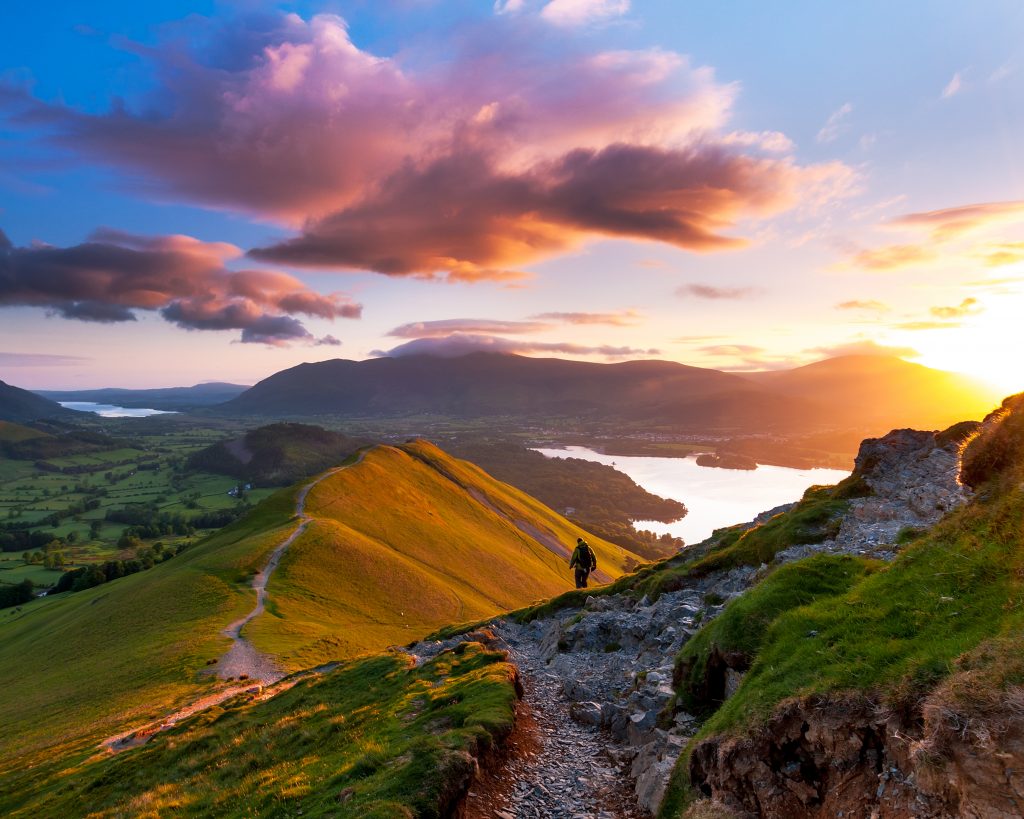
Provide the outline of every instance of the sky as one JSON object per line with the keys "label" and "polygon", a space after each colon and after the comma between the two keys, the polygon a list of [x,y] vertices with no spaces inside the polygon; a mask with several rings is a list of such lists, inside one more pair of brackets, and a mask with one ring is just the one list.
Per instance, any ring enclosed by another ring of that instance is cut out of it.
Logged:
{"label": "sky", "polygon": [[744,0],[421,0],[302,2],[77,1],[7,4],[0,18],[0,380],[31,389],[170,386],[212,381],[252,383],[299,362],[427,352],[446,356],[481,349],[597,361],[658,358],[735,371],[787,368],[846,353],[879,353],[983,378],[1008,393],[1024,388],[1018,325],[1024,313],[1024,6],[1013,0],[769,4]]}

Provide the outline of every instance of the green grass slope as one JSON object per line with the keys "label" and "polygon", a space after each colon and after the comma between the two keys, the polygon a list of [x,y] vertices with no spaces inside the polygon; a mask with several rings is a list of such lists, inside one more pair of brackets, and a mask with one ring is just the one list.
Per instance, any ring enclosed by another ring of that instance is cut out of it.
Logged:
{"label": "green grass slope", "polygon": [[262,504],[254,513],[180,555],[149,570],[89,590],[36,601],[0,618],[0,781],[7,783],[33,778],[33,767],[64,751],[85,748],[126,724],[154,719],[212,685],[212,679],[201,673],[208,659],[220,655],[229,644],[219,631],[253,606],[248,580],[289,530],[293,509],[292,492],[282,492]]}
{"label": "green grass slope", "polygon": [[566,559],[578,536],[586,536],[597,554],[600,569],[615,578],[638,561],[630,552],[591,536],[530,497],[428,443],[417,441],[401,447],[375,447],[358,464],[319,483],[309,494],[305,511],[314,521],[287,552],[271,582],[268,614],[254,622],[248,634],[258,648],[278,656],[286,667],[296,669],[417,639],[448,623],[478,620],[566,590],[572,585]]}
{"label": "green grass slope", "polygon": [[0,796],[0,813],[6,816],[157,816],[178,815],[230,817],[276,816],[405,818],[446,816],[468,783],[476,757],[511,730],[515,698],[514,671],[501,654],[471,642],[415,668],[406,656],[386,655],[355,661],[321,677],[307,678],[269,700],[257,701],[243,694],[154,737],[147,745],[112,756],[98,754],[62,776],[41,782],[34,791]]}
{"label": "green grass slope", "polygon": [[[998,703],[1007,701],[1009,691],[1024,684],[1024,508],[1024,395],[1007,400],[964,450],[964,477],[978,491],[974,501],[953,513],[908,546],[896,561],[857,580],[848,591],[780,612],[767,626],[742,685],[707,721],[693,743],[709,737],[739,735],[759,729],[777,708],[791,698],[837,697],[856,692],[897,713],[918,714],[928,698],[943,697],[943,708],[962,725],[981,730]],[[684,756],[662,814],[675,817],[686,800],[687,763]]]}
{"label": "green grass slope", "polygon": [[[296,540],[270,581],[267,610],[247,627],[246,636],[290,670],[376,652],[390,644],[405,643],[453,620],[481,618],[567,589],[572,579],[565,560],[535,538],[569,549],[583,532],[534,500],[424,442],[400,448],[379,447],[369,452],[363,462],[327,478],[309,493],[306,510],[313,519],[304,535]],[[148,570],[84,591],[37,600],[0,615],[0,790],[23,792],[92,750],[101,739],[154,720],[218,687],[206,662],[223,654],[230,644],[221,631],[253,608],[252,576],[299,523],[294,515],[297,486],[270,496],[250,514],[171,559]],[[616,577],[636,560],[627,551],[591,538],[603,570]]]}

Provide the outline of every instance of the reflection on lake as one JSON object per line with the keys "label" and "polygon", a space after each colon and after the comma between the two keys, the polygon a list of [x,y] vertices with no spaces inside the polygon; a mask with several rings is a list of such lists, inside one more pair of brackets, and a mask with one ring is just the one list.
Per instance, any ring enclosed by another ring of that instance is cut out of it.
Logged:
{"label": "reflection on lake", "polygon": [[782,504],[798,500],[811,485],[829,485],[837,483],[849,475],[846,471],[822,468],[802,469],[762,465],[753,471],[702,467],[697,465],[695,456],[679,458],[617,456],[605,455],[583,447],[571,446],[564,449],[538,449],[548,457],[573,457],[613,465],[651,493],[685,503],[689,511],[682,520],[668,524],[652,521],[636,521],[635,527],[683,538],[687,544],[695,544],[707,538],[715,529],[751,520],[761,512]]}
{"label": "reflection on lake", "polygon": [[122,418],[145,417],[162,414],[176,414],[172,412],[148,408],[129,408],[113,405],[90,402],[60,402],[61,406],[69,409],[84,412],[92,412],[102,417],[113,418]]}

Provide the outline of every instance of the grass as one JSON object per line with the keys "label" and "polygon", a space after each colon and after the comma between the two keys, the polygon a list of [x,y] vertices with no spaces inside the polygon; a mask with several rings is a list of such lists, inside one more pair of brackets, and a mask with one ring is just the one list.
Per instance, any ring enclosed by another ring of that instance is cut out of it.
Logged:
{"label": "grass", "polygon": [[[711,735],[733,736],[759,730],[774,711],[789,698],[860,696],[899,713],[918,713],[938,696],[953,711],[965,711],[956,717],[960,725],[985,722],[985,714],[1024,682],[1024,568],[1024,462],[1018,454],[1024,452],[1024,400],[1018,398],[968,445],[964,462],[979,465],[978,497],[915,539],[893,563],[867,573],[847,591],[783,611],[763,629],[763,637],[753,649],[753,662],[740,687],[706,722],[690,747]],[[687,756],[683,756],[676,770],[663,816],[678,816],[688,800]],[[736,623],[710,624],[695,640],[710,642],[716,629],[730,629]]]}
{"label": "grass", "polygon": [[[590,536],[528,496],[428,444],[420,442],[399,447],[378,447],[368,452],[361,463],[318,484],[308,495],[306,511],[315,520],[287,552],[270,584],[270,614],[254,622],[248,634],[258,647],[280,657],[287,668],[298,669],[340,657],[350,657],[391,644],[406,644],[452,622],[477,621],[571,587],[567,555],[578,536],[585,535],[597,553],[600,567],[614,576],[622,573],[631,558],[628,552]],[[566,556],[559,556],[518,527],[514,521],[562,546]],[[382,511],[381,498],[388,498],[387,512]]]}
{"label": "grass", "polygon": [[853,584],[878,567],[877,563],[850,556],[820,555],[781,567],[748,592],[732,601],[722,613],[685,644],[675,661],[675,680],[679,703],[687,712],[705,717],[722,703],[721,679],[715,679],[723,672],[722,661],[727,657],[730,667],[745,671],[760,650],[768,628],[781,614],[822,599],[834,597],[849,590]]}
{"label": "grass", "polygon": [[264,702],[250,702],[244,695],[192,718],[137,749],[114,756],[96,755],[32,787],[0,797],[0,812],[8,816],[120,815],[161,816],[173,813],[225,817],[279,816],[394,817],[438,817],[447,814],[474,767],[472,757],[486,751],[511,730],[516,696],[512,669],[502,655],[472,642],[415,668],[404,655],[383,655],[355,661],[319,678],[311,678]]}
{"label": "grass", "polygon": [[293,509],[291,493],[285,491],[261,505],[252,515],[224,529],[188,551],[149,570],[85,591],[45,598],[23,605],[20,612],[0,616],[0,709],[0,779],[30,776],[29,765],[45,763],[60,752],[90,744],[127,723],[156,718],[212,686],[212,679],[202,673],[208,659],[223,653],[229,642],[219,630],[251,608],[253,597],[247,581],[289,529]]}

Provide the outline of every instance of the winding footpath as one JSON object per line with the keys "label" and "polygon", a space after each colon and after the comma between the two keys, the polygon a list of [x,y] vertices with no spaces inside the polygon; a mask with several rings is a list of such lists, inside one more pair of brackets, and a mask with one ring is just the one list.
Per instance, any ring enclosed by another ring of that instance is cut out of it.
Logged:
{"label": "winding footpath", "polygon": [[246,616],[229,625],[222,633],[233,640],[233,645],[219,661],[217,674],[221,679],[244,678],[268,684],[276,682],[284,677],[285,673],[271,656],[259,651],[242,634],[245,627],[265,610],[267,595],[267,584],[287,550],[305,531],[313,519],[305,513],[305,504],[309,493],[316,485],[337,473],[360,463],[363,457],[362,452],[353,464],[334,468],[322,474],[300,489],[296,497],[296,515],[299,519],[299,524],[285,540],[273,551],[267,565],[253,577],[252,586],[257,595],[256,605]]}
{"label": "winding footpath", "polygon": [[305,531],[313,519],[305,513],[305,504],[310,491],[321,482],[339,472],[357,465],[363,460],[364,453],[360,453],[353,463],[328,470],[300,489],[296,497],[296,515],[300,522],[289,535],[272,553],[265,567],[253,577],[252,588],[257,592],[257,601],[252,611],[223,630],[222,634],[232,639],[234,644],[217,662],[217,677],[229,680],[239,679],[242,683],[199,698],[157,721],[140,728],[133,729],[108,738],[100,746],[113,753],[142,745],[157,733],[169,729],[184,719],[241,694],[267,699],[285,690],[311,674],[324,673],[336,667],[333,663],[305,672],[287,677],[273,657],[256,649],[242,634],[244,628],[265,610],[268,582],[287,550]]}

